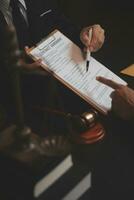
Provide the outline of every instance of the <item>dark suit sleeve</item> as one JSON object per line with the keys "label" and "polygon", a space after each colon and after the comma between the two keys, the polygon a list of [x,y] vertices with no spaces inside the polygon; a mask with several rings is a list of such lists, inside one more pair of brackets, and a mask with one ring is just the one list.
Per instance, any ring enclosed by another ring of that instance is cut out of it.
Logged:
{"label": "dark suit sleeve", "polygon": [[55,16],[57,16],[56,19],[56,24],[61,31],[74,42],[81,47],[83,47],[83,46],[80,40],[80,35],[81,27],[79,27],[73,23],[72,24],[71,19],[68,19],[64,14],[62,10],[62,9],[58,3],[56,4],[55,5]]}
{"label": "dark suit sleeve", "polygon": [[72,23],[71,22],[68,18],[67,20],[67,17],[59,11],[58,13],[57,11],[57,17],[58,15],[56,23],[59,29],[60,30],[69,38],[78,45],[82,48],[83,46],[80,40],[80,31],[81,29],[74,24]]}

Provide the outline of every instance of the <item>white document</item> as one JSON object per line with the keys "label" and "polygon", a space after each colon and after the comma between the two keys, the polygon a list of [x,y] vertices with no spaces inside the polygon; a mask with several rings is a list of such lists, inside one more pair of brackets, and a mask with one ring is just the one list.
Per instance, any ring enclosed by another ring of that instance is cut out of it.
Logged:
{"label": "white document", "polygon": [[99,62],[92,57],[90,63],[88,72],[86,72],[86,61],[82,54],[81,49],[77,46],[75,44],[59,31],[55,31],[45,40],[43,41],[28,53],[35,59],[42,58],[42,67],[48,71],[52,72],[54,76],[80,96],[87,101],[87,102],[100,111],[105,114],[111,109],[111,100],[110,95],[113,90],[109,87],[103,84],[98,82],[96,79],[97,76],[102,76],[113,80],[118,83],[126,85],[126,82],[121,79],[107,68]]}

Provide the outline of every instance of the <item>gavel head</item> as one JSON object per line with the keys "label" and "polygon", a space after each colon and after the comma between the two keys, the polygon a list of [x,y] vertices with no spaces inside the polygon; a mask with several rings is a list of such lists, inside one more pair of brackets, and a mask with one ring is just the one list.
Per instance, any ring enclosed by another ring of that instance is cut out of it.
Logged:
{"label": "gavel head", "polygon": [[97,120],[98,116],[98,112],[95,110],[92,109],[90,110],[86,112],[85,112],[79,116],[80,115],[77,115],[71,116],[70,120],[74,129],[76,129],[77,132],[80,133],[85,131],[94,126]]}
{"label": "gavel head", "polygon": [[81,115],[80,116],[78,115],[70,116],[70,122],[71,126],[70,127],[70,134],[71,138],[75,143],[82,144],[91,144],[96,142],[102,140],[105,134],[105,130],[98,117],[99,116],[97,111],[92,109],[87,112],[85,112]]}

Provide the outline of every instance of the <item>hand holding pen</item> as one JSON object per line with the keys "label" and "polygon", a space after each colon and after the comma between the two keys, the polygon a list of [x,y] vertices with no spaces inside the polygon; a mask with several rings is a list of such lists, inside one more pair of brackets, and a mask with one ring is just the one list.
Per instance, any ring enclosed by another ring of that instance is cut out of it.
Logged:
{"label": "hand holding pen", "polygon": [[[105,37],[103,28],[99,25],[94,25],[92,26],[86,27],[83,29],[82,30],[80,34],[80,38],[82,42],[85,46],[85,51],[87,52],[88,50],[91,54],[91,52],[95,52],[100,49],[104,42]],[[90,33],[91,28],[92,30]]]}

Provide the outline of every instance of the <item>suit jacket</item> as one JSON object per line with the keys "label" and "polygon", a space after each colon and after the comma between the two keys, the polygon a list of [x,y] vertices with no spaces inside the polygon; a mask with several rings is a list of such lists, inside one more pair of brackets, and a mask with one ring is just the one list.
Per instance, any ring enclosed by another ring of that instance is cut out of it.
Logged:
{"label": "suit jacket", "polygon": [[[79,45],[81,46],[82,45],[80,41],[79,36],[80,31],[79,29],[75,27],[75,25],[70,22],[63,14],[59,8],[56,0],[48,0],[50,1],[44,0],[25,0],[25,1],[27,8],[27,13],[29,25],[30,39],[29,44],[26,44],[30,46],[33,45],[38,42],[45,37],[49,33],[55,29],[58,29],[75,42]],[[2,13],[0,11],[0,29],[2,29],[6,26],[6,22],[4,18]],[[18,38],[19,41],[23,39],[22,38]]]}
{"label": "suit jacket", "polygon": [[[29,25],[30,39],[28,46],[31,46],[35,44],[45,37],[49,33],[55,29],[59,29],[62,32],[68,37],[81,46],[81,41],[80,43],[79,35],[80,31],[74,25],[69,22],[58,8],[57,6],[57,2],[54,0],[25,0],[25,1],[27,8],[27,13]],[[12,95],[11,89],[11,85],[9,81],[9,77],[8,77],[4,62],[2,60],[2,56],[0,58],[0,90],[2,95],[1,96],[0,101],[4,102],[4,105],[7,100],[6,107],[8,107],[7,105],[11,104],[10,100]],[[4,36],[5,27],[7,26],[6,22],[2,13],[0,12],[0,49],[1,55],[2,55],[5,41]],[[30,84],[31,84],[31,82],[38,84],[36,83],[41,81],[32,81],[28,78],[28,82],[30,80]],[[18,38],[19,41],[22,38]]]}

